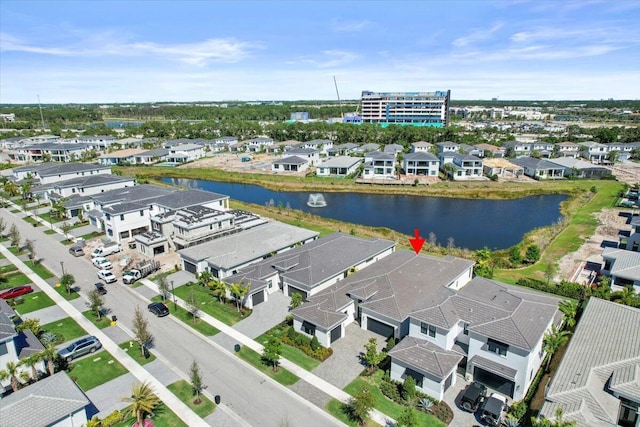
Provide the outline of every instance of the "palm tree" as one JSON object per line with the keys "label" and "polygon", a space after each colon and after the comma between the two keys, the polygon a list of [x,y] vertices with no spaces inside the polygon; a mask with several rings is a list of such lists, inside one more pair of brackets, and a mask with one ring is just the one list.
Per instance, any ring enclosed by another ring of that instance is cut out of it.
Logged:
{"label": "palm tree", "polygon": [[54,362],[58,356],[57,351],[54,343],[48,343],[42,351],[40,352],[42,359],[47,361],[47,365],[50,375],[54,375],[55,371],[55,367]]}
{"label": "palm tree", "polygon": [[86,427],[101,427],[102,424],[100,419],[96,416],[95,416],[89,420],[87,420]]}
{"label": "palm tree", "polygon": [[231,284],[229,287],[231,292],[234,297],[236,301],[236,306],[238,311],[242,311],[241,310],[244,304],[244,298],[248,293],[250,289],[250,285],[242,286],[242,284]]}
{"label": "palm tree", "polygon": [[18,389],[19,381],[18,376],[20,376],[20,372],[19,367],[20,366],[19,362],[9,361],[6,365],[5,369],[0,370],[0,380],[5,380],[9,378],[11,382],[11,387],[15,393]]}
{"label": "palm tree", "polygon": [[568,341],[570,333],[569,331],[563,331],[558,329],[556,325],[552,325],[551,330],[544,335],[542,348],[547,354],[547,360],[545,370],[548,371],[548,370],[552,355],[563,345]]}
{"label": "palm tree", "polygon": [[559,307],[560,311],[564,314],[564,320],[567,326],[571,329],[576,325],[576,317],[578,309],[578,301],[574,300],[565,300],[560,303]]}
{"label": "palm tree", "polygon": [[41,353],[35,353],[30,356],[22,360],[21,363],[24,366],[31,367],[31,378],[34,382],[38,380],[38,375],[37,366],[43,359]]}
{"label": "palm tree", "polygon": [[219,279],[216,279],[211,282],[212,294],[213,296],[218,298],[221,304],[226,300],[227,285]]}
{"label": "palm tree", "polygon": [[640,303],[640,299],[631,286],[626,286],[620,291],[618,291],[611,294],[611,300],[617,302],[617,303],[634,307]]}
{"label": "palm tree", "polygon": [[10,197],[14,197],[18,195],[20,192],[20,190],[18,186],[15,182],[11,181],[6,181],[3,187],[4,187],[4,191],[9,194]]}
{"label": "palm tree", "polygon": [[202,286],[208,286],[212,278],[212,276],[210,272],[205,270],[197,275],[197,279],[199,284]]}
{"label": "palm tree", "polygon": [[149,383],[145,382],[146,383],[138,383],[133,385],[131,396],[122,399],[123,402],[130,403],[127,413],[128,415],[133,416],[137,419],[137,426],[142,427],[145,413],[146,414],[152,413],[154,408],[161,402],[153,392]]}

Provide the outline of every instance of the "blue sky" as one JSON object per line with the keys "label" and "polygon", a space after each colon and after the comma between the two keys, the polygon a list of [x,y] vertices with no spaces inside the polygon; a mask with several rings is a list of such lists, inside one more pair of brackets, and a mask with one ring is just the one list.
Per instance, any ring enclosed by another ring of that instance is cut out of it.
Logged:
{"label": "blue sky", "polygon": [[358,99],[362,90],[387,91],[427,91],[451,89],[453,99],[640,99],[640,0],[586,1],[453,1],[445,2],[325,1],[251,2],[198,1],[194,2],[150,1],[29,1],[3,0],[0,4],[0,103],[35,103],[39,94],[43,103],[53,103],[252,100],[287,100],[336,99],[333,76],[337,79],[342,99]]}

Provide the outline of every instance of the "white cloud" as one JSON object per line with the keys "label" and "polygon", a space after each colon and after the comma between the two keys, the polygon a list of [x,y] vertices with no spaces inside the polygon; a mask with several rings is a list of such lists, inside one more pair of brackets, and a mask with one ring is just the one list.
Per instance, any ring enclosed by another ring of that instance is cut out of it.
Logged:
{"label": "white cloud", "polygon": [[337,19],[331,20],[331,27],[333,31],[338,32],[350,32],[350,33],[363,31],[363,30],[371,28],[374,24],[373,22],[368,20],[350,21],[345,21]]}
{"label": "white cloud", "polygon": [[352,63],[361,57],[359,55],[353,52],[341,50],[324,50],[320,55],[313,57],[306,56],[302,57],[297,60],[287,61],[287,64],[294,65],[299,63],[304,64],[312,65],[319,68],[333,68],[343,66]]}
{"label": "white cloud", "polygon": [[491,39],[498,30],[503,27],[503,23],[495,23],[492,27],[483,29],[476,29],[464,36],[458,38],[454,40],[452,44],[457,47],[466,47],[475,43],[486,40]]}

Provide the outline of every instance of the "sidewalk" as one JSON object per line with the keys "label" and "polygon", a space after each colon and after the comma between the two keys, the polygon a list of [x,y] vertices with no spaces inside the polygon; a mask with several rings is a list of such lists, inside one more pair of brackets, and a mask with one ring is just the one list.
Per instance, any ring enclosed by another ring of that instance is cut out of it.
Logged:
{"label": "sidewalk", "polygon": [[[351,396],[347,393],[310,372],[300,367],[287,359],[281,358],[280,365],[313,386],[331,397],[346,403],[350,400]],[[250,348],[260,354],[263,352],[263,346],[236,330],[208,314],[201,311],[199,317],[225,334],[234,339],[239,343]],[[382,426],[394,425],[395,421],[386,415],[376,410],[371,410],[371,419]],[[146,286],[158,293],[159,291],[155,283],[147,279],[143,279],[139,280]],[[188,309],[187,304],[182,300],[174,295],[173,297],[178,305],[183,308]],[[299,397],[295,392],[294,394]]]}
{"label": "sidewalk", "polygon": [[39,287],[62,309],[90,334],[96,336],[101,342],[104,348],[108,350],[138,381],[150,383],[159,399],[189,426],[208,426],[208,424],[147,371],[135,361],[114,342],[101,330],[96,327],[91,321],[84,316],[70,303],[61,296],[44,280],[30,269],[17,257],[10,252],[4,245],[0,245],[0,252],[34,283]]}

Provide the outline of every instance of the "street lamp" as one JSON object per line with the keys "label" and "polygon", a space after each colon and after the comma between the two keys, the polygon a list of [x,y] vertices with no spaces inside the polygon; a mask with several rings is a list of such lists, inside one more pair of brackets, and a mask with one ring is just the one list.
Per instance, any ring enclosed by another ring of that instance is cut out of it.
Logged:
{"label": "street lamp", "polygon": [[66,275],[65,274],[64,267],[64,262],[62,261],[60,261],[61,268],[62,272],[62,276]]}
{"label": "street lamp", "polygon": [[178,310],[177,309],[176,299],[174,291],[174,282],[175,281],[171,280],[171,288],[173,300],[174,306],[174,311]]}

